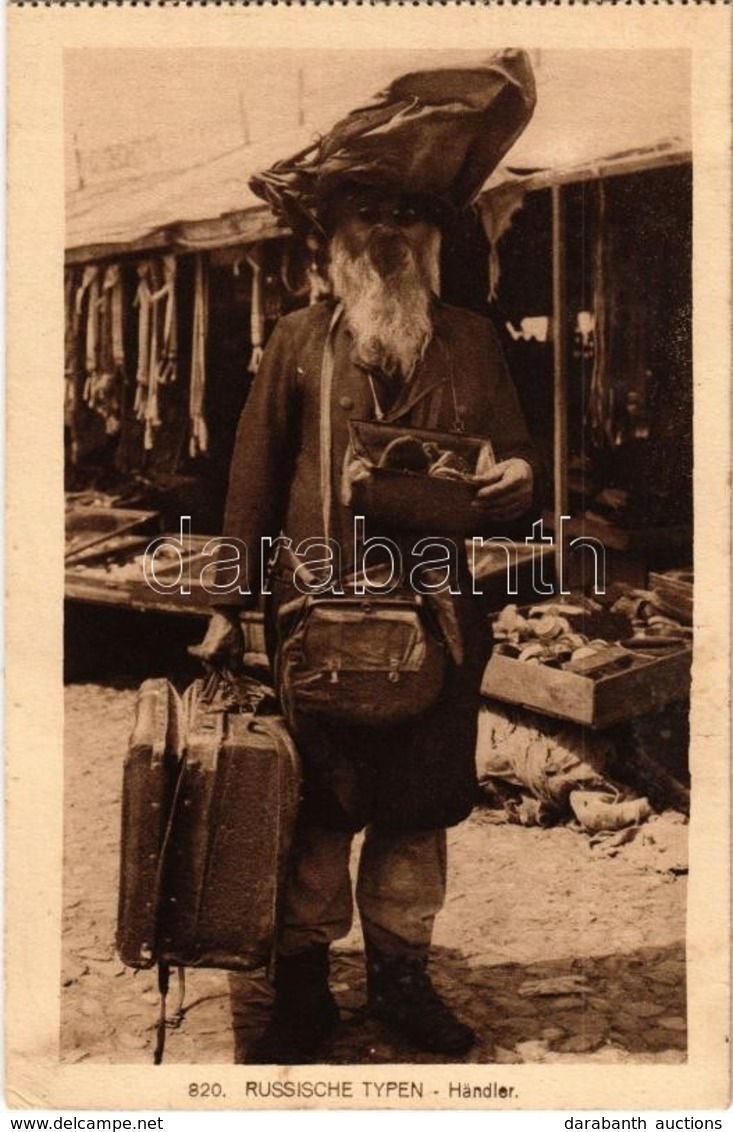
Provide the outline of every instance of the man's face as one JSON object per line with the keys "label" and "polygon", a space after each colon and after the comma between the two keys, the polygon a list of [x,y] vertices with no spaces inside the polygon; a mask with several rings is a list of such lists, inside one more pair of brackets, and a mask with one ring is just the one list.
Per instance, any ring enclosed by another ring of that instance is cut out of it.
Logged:
{"label": "man's face", "polygon": [[374,266],[382,276],[388,277],[401,267],[410,251],[415,254],[424,246],[433,229],[424,205],[420,200],[410,195],[387,191],[361,190],[349,194],[341,199],[333,209],[334,225],[350,255],[354,258],[367,251]]}
{"label": "man's face", "polygon": [[363,363],[406,378],[412,374],[432,335],[432,295],[439,290],[440,231],[429,219],[421,202],[398,192],[358,190],[342,196],[331,208],[330,217],[334,230],[330,245],[330,275],[334,293],[344,307],[359,358]]}

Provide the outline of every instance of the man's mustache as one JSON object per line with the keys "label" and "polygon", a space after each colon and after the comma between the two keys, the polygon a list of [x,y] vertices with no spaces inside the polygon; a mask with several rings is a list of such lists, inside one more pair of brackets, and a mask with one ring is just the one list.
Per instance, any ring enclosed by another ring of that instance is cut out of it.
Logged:
{"label": "man's mustache", "polygon": [[412,250],[409,243],[399,231],[389,230],[377,230],[372,233],[367,244],[366,250],[373,267],[382,277],[387,278],[395,274],[408,263],[412,255]]}

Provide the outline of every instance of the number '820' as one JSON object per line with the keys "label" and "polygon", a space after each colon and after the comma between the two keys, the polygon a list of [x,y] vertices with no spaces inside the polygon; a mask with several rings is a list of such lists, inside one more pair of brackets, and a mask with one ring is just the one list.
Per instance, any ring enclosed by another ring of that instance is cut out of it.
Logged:
{"label": "number '820'", "polygon": [[205,1098],[209,1097],[214,1098],[221,1098],[225,1096],[222,1086],[219,1082],[193,1082],[189,1084],[188,1092],[190,1097],[194,1097]]}

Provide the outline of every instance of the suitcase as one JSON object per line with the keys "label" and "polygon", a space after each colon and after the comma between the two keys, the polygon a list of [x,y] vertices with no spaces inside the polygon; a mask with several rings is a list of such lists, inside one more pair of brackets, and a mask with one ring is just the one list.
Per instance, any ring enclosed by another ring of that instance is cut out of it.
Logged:
{"label": "suitcase", "polygon": [[196,681],[181,698],[166,680],[147,680],[139,691],[136,721],[124,767],[121,859],[117,946],[122,962],[137,969],[158,964],[162,999],[156,1063],[162,1058],[169,967],[217,967],[244,972],[269,963],[278,923],[278,901],[299,805],[301,779],[298,754],[281,715],[273,713],[274,697],[268,688],[250,679]]}
{"label": "suitcase", "polygon": [[182,699],[166,679],[150,679],[143,683],[138,693],[135,721],[124,766],[122,805],[121,851],[116,949],[125,965],[139,968],[153,967],[157,959],[158,909],[162,879],[162,850],[183,754],[184,727]]}
{"label": "suitcase", "polygon": [[219,703],[202,700],[202,684],[197,682],[185,693],[186,744],[165,865],[160,922],[160,955],[171,965],[218,967],[234,970],[249,970],[267,963],[274,939],[278,909],[278,894],[282,884],[300,796],[299,758],[282,716],[227,710]]}

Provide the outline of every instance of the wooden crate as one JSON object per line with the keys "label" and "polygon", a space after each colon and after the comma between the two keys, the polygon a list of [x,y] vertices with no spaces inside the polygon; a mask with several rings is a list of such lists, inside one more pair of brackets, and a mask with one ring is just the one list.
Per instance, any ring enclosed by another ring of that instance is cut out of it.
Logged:
{"label": "wooden crate", "polygon": [[481,691],[485,696],[524,706],[541,713],[598,728],[659,710],[671,701],[685,698],[689,695],[692,649],[684,648],[668,656],[649,659],[636,657],[634,666],[596,679],[541,665],[529,665],[516,659],[497,653],[491,657],[484,674]]}

